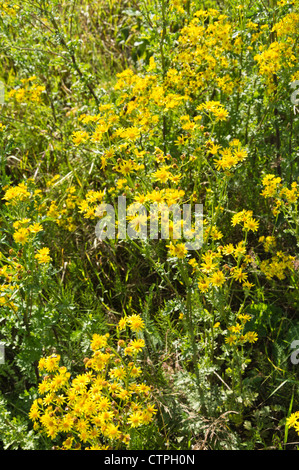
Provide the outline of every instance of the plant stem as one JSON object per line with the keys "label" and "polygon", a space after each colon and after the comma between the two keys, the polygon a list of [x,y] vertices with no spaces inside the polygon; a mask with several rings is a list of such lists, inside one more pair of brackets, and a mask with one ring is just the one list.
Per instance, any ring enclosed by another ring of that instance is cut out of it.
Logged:
{"label": "plant stem", "polygon": [[198,368],[198,350],[196,340],[194,333],[194,327],[192,317],[192,288],[187,271],[183,263],[179,259],[179,266],[187,291],[186,303],[188,332],[189,332],[192,348],[193,363],[197,385],[198,390],[201,403],[201,409],[204,415],[206,411],[205,400],[202,388],[200,382],[200,378]]}

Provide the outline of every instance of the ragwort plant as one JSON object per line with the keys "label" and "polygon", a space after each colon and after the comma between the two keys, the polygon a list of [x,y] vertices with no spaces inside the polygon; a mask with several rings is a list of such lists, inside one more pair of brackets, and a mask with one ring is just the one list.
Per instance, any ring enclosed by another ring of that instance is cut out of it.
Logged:
{"label": "ragwort plant", "polygon": [[[97,450],[131,448],[131,439],[136,446],[138,432],[143,427],[151,424],[157,411],[151,396],[151,387],[143,382],[139,383],[138,378],[142,373],[137,357],[144,347],[145,343],[139,333],[144,329],[144,323],[139,315],[131,315],[120,320],[117,326],[117,337],[113,340],[109,334],[104,335],[94,334],[90,346],[93,355],[84,359],[85,367],[85,372],[74,377],[65,367],[59,365],[60,355],[54,355],[40,359],[39,364],[39,369],[44,375],[43,379],[38,388],[41,397],[36,399],[31,408],[29,416],[34,422],[34,429],[45,434],[58,444],[55,449],[71,450],[76,449]],[[124,332],[128,327],[130,332]],[[132,337],[132,333],[137,336]]]}
{"label": "ragwort plant", "polygon": [[[259,79],[267,81],[267,100],[277,100],[276,75],[288,69],[289,77],[295,68],[294,48],[288,36],[294,34],[294,26],[283,28],[287,21],[278,22],[273,28],[278,34],[281,43],[270,42],[269,57],[278,54],[277,58],[288,57],[289,61],[276,60],[277,68],[269,70],[261,66],[265,60],[263,53],[252,55],[253,46],[246,44],[246,36],[240,37],[232,35],[234,26],[226,15],[214,10],[195,12],[194,19],[181,29],[177,37],[177,49],[173,57],[167,43],[164,27],[168,29],[166,4],[162,2],[160,19],[163,25],[159,53],[151,57],[146,71],[142,74],[129,69],[118,74],[116,102],[100,106],[100,115],[82,115],[79,120],[86,126],[72,135],[75,145],[96,145],[102,149],[101,169],[109,174],[109,167],[120,175],[103,198],[111,203],[118,194],[125,195],[129,201],[145,204],[149,202],[172,203],[185,201],[194,202],[203,198],[205,203],[204,248],[190,259],[184,243],[170,239],[168,258],[174,269],[162,274],[169,280],[176,276],[186,290],[186,326],[192,352],[190,362],[202,404],[202,411],[207,412],[204,397],[206,390],[201,381],[198,339],[201,335],[193,317],[192,296],[196,283],[200,293],[199,310],[208,313],[212,327],[206,335],[204,346],[206,360],[212,363],[218,346],[214,333],[223,321],[222,327],[225,373],[220,379],[229,392],[224,410],[242,410],[252,405],[257,395],[245,387],[242,378],[251,359],[245,353],[246,343],[253,344],[258,340],[257,332],[249,330],[244,331],[246,322],[252,317],[245,311],[260,290],[260,276],[266,273],[267,260],[260,263],[260,271],[256,267],[257,258],[253,255],[254,237],[261,224],[250,209],[236,211],[231,220],[231,227],[239,226],[244,237],[236,243],[223,243],[224,237],[220,228],[223,218],[230,210],[228,194],[233,188],[242,167],[246,168],[248,149],[238,137],[231,137],[225,146],[225,123],[229,120],[230,112],[238,115],[240,94],[248,85],[241,72],[245,55],[247,64],[257,62]],[[281,254],[282,272],[294,270],[294,256]],[[221,93],[211,90],[214,99],[207,99],[210,84],[215,80]],[[239,7],[238,22],[245,28],[243,9]],[[151,263],[161,275],[161,265],[152,259]],[[207,177],[206,190],[202,189],[201,175]],[[236,100],[229,104],[228,95],[235,91]],[[291,14],[288,20],[297,22],[298,16]],[[247,23],[246,28],[255,29],[255,23]],[[265,24],[259,36],[270,27]],[[140,251],[147,255],[148,250],[141,246]],[[239,305],[234,300],[238,291]],[[244,139],[248,143],[248,128]],[[231,37],[237,37],[232,45]],[[251,44],[258,39],[253,36]],[[188,271],[192,265],[192,276]],[[208,301],[209,308],[203,308]],[[247,46],[247,55],[243,54]]]}
{"label": "ragwort plant", "polygon": [[[296,151],[296,119],[289,101],[290,83],[298,78],[297,55],[298,10],[292,1],[272,2],[268,5],[232,2],[226,7],[207,1],[204,8],[196,2],[163,0],[139,5],[132,17],[138,18],[139,42],[135,64],[118,72],[106,89],[97,89],[90,70],[96,70],[92,53],[92,65],[83,63],[79,40],[70,38],[70,31],[51,4],[43,2],[33,14],[46,16],[42,20],[47,46],[55,36],[57,56],[51,65],[62,78],[51,89],[51,78],[29,74],[10,87],[8,108],[17,116],[26,111],[33,123],[43,113],[58,132],[46,133],[38,143],[48,157],[34,171],[34,180],[24,180],[4,188],[6,245],[2,259],[2,301],[7,316],[17,330],[24,321],[29,338],[35,335],[37,319],[44,352],[39,345],[34,355],[36,381],[45,370],[47,375],[38,388],[45,397],[36,399],[30,413],[35,429],[55,441],[55,448],[118,448],[134,446],[135,424],[146,424],[146,416],[156,419],[154,409],[138,401],[134,373],[137,364],[127,363],[128,349],[105,344],[110,336],[97,336],[109,350],[102,354],[96,347],[93,357],[85,360],[86,372],[72,379],[66,367],[58,365],[59,353],[37,361],[37,356],[50,352],[52,348],[67,350],[69,328],[61,329],[51,301],[55,291],[61,289],[60,276],[55,276],[55,263],[62,272],[62,279],[72,287],[73,278],[79,278],[98,296],[109,320],[117,323],[124,312],[143,311],[148,357],[142,373],[161,387],[161,419],[175,443],[179,436],[182,447],[207,446],[207,434],[220,420],[226,430],[216,444],[211,438],[210,447],[242,447],[256,415],[255,410],[271,397],[277,396],[281,386],[292,381],[292,377],[282,382],[289,370],[275,366],[270,350],[276,341],[285,341],[284,319],[292,325],[296,299],[297,271],[293,240],[298,238]],[[184,227],[171,216],[167,240],[143,240],[139,227],[150,218],[133,210],[138,203],[148,209],[155,203],[167,209],[184,204],[203,203],[203,245],[199,250],[188,251],[186,238],[176,236]],[[100,217],[97,208],[102,203],[117,206],[119,196],[125,197],[129,213],[127,221],[135,231],[136,239],[95,240],[94,229]],[[282,436],[283,423],[279,422],[276,436],[261,437],[269,423],[265,421],[253,446],[267,447]],[[98,333],[73,315],[71,325],[84,331],[80,337]],[[287,414],[285,402],[280,397],[272,424]],[[5,23],[9,33],[10,21],[18,21],[17,12],[6,12]],[[148,290],[156,299],[146,316],[146,302]],[[170,418],[169,403],[174,403],[177,414],[173,424]],[[82,342],[75,360],[78,367],[84,349]],[[97,356],[102,357],[102,370],[93,368]],[[23,165],[33,172],[34,164],[23,158]],[[69,120],[65,123],[59,102],[63,108]],[[263,315],[265,303],[269,312],[265,322]],[[64,68],[70,73],[65,86]],[[47,142],[51,136],[55,142],[54,148]],[[73,10],[72,21],[81,16]],[[99,409],[103,399],[108,409]],[[7,247],[12,241],[14,245],[10,254]],[[0,132],[13,132],[5,126]],[[28,340],[22,348],[28,352]],[[279,320],[274,314],[277,307]]]}

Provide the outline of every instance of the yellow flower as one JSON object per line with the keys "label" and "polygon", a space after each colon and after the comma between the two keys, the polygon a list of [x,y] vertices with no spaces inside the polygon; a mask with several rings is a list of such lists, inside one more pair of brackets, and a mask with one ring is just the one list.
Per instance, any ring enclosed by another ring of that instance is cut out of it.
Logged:
{"label": "yellow flower", "polygon": [[32,405],[30,409],[29,416],[30,419],[34,421],[36,421],[40,416],[40,412],[38,408],[38,405],[37,400],[35,400]]}
{"label": "yellow flower", "polygon": [[240,324],[235,324],[237,325],[232,325],[232,326],[228,328],[228,330],[234,333],[239,333],[241,331],[242,327]]}
{"label": "yellow flower", "polygon": [[119,430],[119,425],[114,425],[113,423],[109,423],[104,429],[104,434],[109,438],[113,440],[114,439],[118,439],[121,435],[120,431]]}
{"label": "yellow flower", "polygon": [[219,287],[223,285],[225,281],[225,277],[222,271],[218,270],[217,272],[213,273],[210,279],[210,282],[213,284],[211,285],[217,286]]}
{"label": "yellow flower", "polygon": [[62,448],[66,450],[70,450],[72,446],[74,438],[72,437],[70,437],[66,439],[62,444]]}
{"label": "yellow flower", "polygon": [[165,183],[170,179],[172,175],[171,174],[168,170],[169,168],[168,166],[164,166],[159,169],[153,174],[153,178],[156,180],[162,182],[160,183]]}
{"label": "yellow flower", "polygon": [[49,357],[44,359],[42,362],[40,360],[39,366],[40,368],[44,368],[46,371],[51,372],[52,372],[58,369],[59,365],[60,357],[60,355],[53,355]]}
{"label": "yellow flower", "polygon": [[248,281],[244,281],[246,282],[243,282],[242,286],[246,289],[251,289],[253,286],[254,288],[254,284],[253,284]]}
{"label": "yellow flower", "polygon": [[23,227],[18,230],[18,231],[14,233],[13,237],[14,239],[17,243],[21,243],[23,245],[27,242],[28,238],[30,232],[29,232],[28,228]]}
{"label": "yellow flower", "polygon": [[95,351],[100,349],[106,347],[109,334],[104,335],[94,334],[92,338],[91,347],[92,350]]}
{"label": "yellow flower", "polygon": [[242,323],[246,323],[246,322],[251,320],[251,316],[247,314],[239,314],[238,317],[241,321]]}
{"label": "yellow flower", "polygon": [[207,279],[203,279],[198,282],[198,287],[201,293],[202,291],[203,293],[208,291],[209,289],[209,283]]}
{"label": "yellow flower", "polygon": [[37,233],[43,230],[43,228],[41,224],[39,223],[34,223],[28,227],[31,233]]}
{"label": "yellow flower", "polygon": [[140,315],[135,314],[127,317],[127,323],[132,331],[134,331],[138,332],[145,328],[144,327],[144,322],[140,316]]}
{"label": "yellow flower", "polygon": [[127,319],[125,318],[121,318],[118,323],[118,329],[120,330],[124,330],[127,324]]}
{"label": "yellow flower", "polygon": [[131,140],[135,140],[139,137],[141,130],[136,127],[130,127],[126,129],[120,129],[118,132],[118,134],[121,138]]}
{"label": "yellow flower", "polygon": [[239,242],[235,248],[234,253],[234,255],[238,258],[240,256],[245,254],[246,253],[246,249],[245,245],[243,241]]}
{"label": "yellow flower", "polygon": [[216,118],[216,121],[220,121],[224,120],[225,121],[227,119],[228,115],[228,111],[223,108],[219,108],[215,110],[214,109],[214,114]]}
{"label": "yellow flower", "polygon": [[286,423],[286,425],[289,427],[295,427],[296,424],[297,426],[299,419],[299,413],[298,411],[293,413],[287,418]]}
{"label": "yellow flower", "polygon": [[236,342],[237,338],[235,335],[230,335],[225,338],[225,342],[230,345],[230,346]]}
{"label": "yellow flower", "polygon": [[258,340],[258,336],[256,332],[254,332],[250,331],[245,334],[245,338],[249,343],[253,343],[257,341]]}
{"label": "yellow flower", "polygon": [[169,251],[170,255],[178,258],[181,259],[185,258],[186,255],[188,251],[184,243],[180,243],[174,244],[171,242],[169,246]]}
{"label": "yellow flower", "polygon": [[67,432],[71,430],[73,425],[74,420],[72,416],[69,414],[68,414],[64,416],[60,424],[60,430],[64,432]]}
{"label": "yellow flower", "polygon": [[246,273],[240,268],[234,267],[236,268],[232,268],[232,275],[233,279],[234,279],[240,282],[246,281],[247,277],[248,277],[247,273]]}
{"label": "yellow flower", "polygon": [[205,262],[201,263],[201,269],[203,273],[207,273],[207,274],[211,272],[216,268],[217,268],[217,264],[212,262],[214,261],[211,259],[207,259]]}
{"label": "yellow flower", "polygon": [[46,380],[42,380],[44,381],[40,383],[38,387],[38,390],[40,394],[42,394],[46,393],[49,389],[49,385],[47,381]]}
{"label": "yellow flower", "polygon": [[119,368],[114,368],[110,370],[109,375],[111,378],[122,379],[124,378],[126,374],[126,370],[122,367],[121,368],[117,367]]}
{"label": "yellow flower", "polygon": [[[125,346],[126,342],[118,337],[121,333],[118,331],[117,338],[113,336],[94,334],[91,341],[92,357],[84,359],[85,367],[92,369],[76,376],[69,381],[71,376],[66,367],[59,367],[60,356],[55,354],[49,357],[41,358],[38,365],[40,371],[47,373],[37,390],[44,398],[38,398],[31,408],[29,415],[33,422],[34,429],[53,439],[59,434],[60,449],[100,449],[108,448],[102,445],[103,440],[109,441],[109,447],[116,445],[110,441],[121,440],[123,445],[128,446],[130,442],[129,427],[133,428],[151,423],[157,410],[151,402],[150,387],[143,383],[138,384],[136,380],[142,371],[128,355],[134,355],[142,350],[145,345],[144,339],[131,339],[126,349],[114,348],[110,343],[114,337],[117,341],[117,345]],[[138,332],[145,327],[140,315],[133,314],[123,319],[124,327],[127,323],[132,330]],[[63,432],[68,434],[67,440],[63,439]],[[104,353],[97,348],[106,348]]]}
{"label": "yellow flower", "polygon": [[49,252],[50,252],[49,248],[45,247],[41,249],[37,251],[39,252],[35,255],[35,257],[38,261],[39,264],[47,264],[51,261],[51,257],[49,256]]}
{"label": "yellow flower", "polygon": [[128,420],[128,424],[132,425],[130,426],[136,428],[137,427],[141,425],[143,421],[143,416],[141,412],[140,411],[136,411],[129,416]]}
{"label": "yellow flower", "polygon": [[145,343],[143,339],[136,339],[131,341],[130,342],[128,346],[127,351],[129,353],[130,353],[134,354],[140,352],[145,345]]}
{"label": "yellow flower", "polygon": [[248,218],[244,223],[244,226],[245,230],[250,230],[254,232],[257,231],[257,230],[259,226],[259,222],[252,218]]}
{"label": "yellow flower", "polygon": [[234,254],[234,247],[232,243],[229,244],[224,246],[222,250],[223,254],[226,255],[230,255]]}
{"label": "yellow flower", "polygon": [[83,142],[84,143],[88,140],[89,136],[87,132],[85,131],[77,131],[73,133],[72,136],[73,143],[77,146]]}
{"label": "yellow flower", "polygon": [[47,361],[46,362],[46,358],[42,358],[39,360],[38,367],[40,371],[41,371],[45,369]]}

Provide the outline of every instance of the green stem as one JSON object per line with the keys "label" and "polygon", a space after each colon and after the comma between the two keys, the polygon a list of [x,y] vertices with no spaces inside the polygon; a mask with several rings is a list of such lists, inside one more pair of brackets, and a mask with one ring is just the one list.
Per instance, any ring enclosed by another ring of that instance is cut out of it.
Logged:
{"label": "green stem", "polygon": [[183,279],[187,290],[186,304],[187,316],[187,325],[192,347],[193,364],[194,368],[197,386],[201,403],[201,409],[204,414],[206,411],[205,400],[203,391],[201,387],[198,366],[198,362],[199,358],[197,345],[195,336],[194,331],[194,327],[192,317],[192,287],[189,278],[188,273],[185,266],[180,259],[178,265]]}

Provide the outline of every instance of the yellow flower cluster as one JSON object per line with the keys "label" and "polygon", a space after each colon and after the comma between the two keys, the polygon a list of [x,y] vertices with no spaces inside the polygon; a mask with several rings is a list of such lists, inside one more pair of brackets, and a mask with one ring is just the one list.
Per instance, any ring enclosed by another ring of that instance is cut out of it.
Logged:
{"label": "yellow flower cluster", "polygon": [[24,272],[24,267],[19,261],[15,255],[17,254],[11,249],[8,257],[6,257],[0,252],[0,277],[1,281],[0,290],[0,305],[2,309],[6,307],[16,313],[18,309],[18,307],[15,302],[15,295],[19,289],[19,284]]}
{"label": "yellow flower cluster", "polygon": [[258,340],[258,336],[256,332],[252,331],[247,331],[249,332],[244,333],[244,328],[247,322],[251,320],[251,316],[247,314],[239,314],[238,317],[239,322],[232,326],[228,328],[229,333],[225,336],[225,341],[229,346],[236,345],[242,345],[246,343],[254,343]]}
{"label": "yellow flower cluster", "polygon": [[48,247],[44,247],[44,248],[39,249],[35,257],[38,261],[39,264],[48,264],[51,260],[50,254],[49,256],[50,251]]}
{"label": "yellow flower cluster", "polygon": [[185,244],[183,243],[179,243],[171,242],[169,246],[169,255],[173,257],[177,257],[178,259],[182,259],[186,257],[188,251]]}
{"label": "yellow flower cluster", "polygon": [[269,252],[269,251],[274,249],[276,245],[276,240],[274,236],[263,236],[259,237],[259,242],[262,243],[264,248],[265,252]]}
{"label": "yellow flower cluster", "polygon": [[246,149],[243,149],[239,146],[235,149],[231,147],[221,150],[220,151],[221,158],[213,160],[218,171],[219,170],[230,170],[241,162],[242,162],[246,159],[247,155],[247,153]]}
{"label": "yellow flower cluster", "polygon": [[[77,225],[76,214],[76,210],[79,209],[82,198],[75,193],[79,190],[73,185],[65,189],[65,196],[59,208],[59,204],[53,192],[53,199],[46,203],[48,204],[43,203],[39,207],[39,213],[42,215],[46,215],[46,217],[55,222],[59,226],[70,232],[75,231]],[[54,188],[55,184],[54,184],[58,179],[60,175],[56,175],[53,180],[48,182],[47,186]]]}
{"label": "yellow flower cluster", "polygon": [[279,214],[283,210],[293,211],[292,204],[297,204],[299,196],[299,190],[298,183],[294,181],[289,188],[282,183],[282,179],[272,174],[267,174],[262,180],[263,189],[261,195],[265,198],[272,198],[273,204],[272,211],[275,216]]}
{"label": "yellow flower cluster", "polygon": [[262,50],[261,50],[260,54],[255,55],[254,58],[258,64],[259,68],[259,72],[262,77],[266,80],[266,86],[267,84],[266,93],[269,94],[275,92],[276,86],[274,78],[283,68],[287,68],[291,69],[295,67],[297,61],[296,56],[293,50],[293,39],[289,38],[286,42],[282,42],[276,41],[272,42],[269,47],[261,46]]}
{"label": "yellow flower cluster", "polygon": [[264,187],[263,191],[260,194],[266,198],[273,197],[277,194],[278,189],[281,187],[281,183],[282,179],[272,174],[268,174],[262,178],[262,184]]}
{"label": "yellow flower cluster", "polygon": [[269,259],[261,261],[260,266],[261,271],[263,272],[267,279],[271,280],[274,276],[281,280],[285,279],[286,275],[286,271],[294,271],[294,265],[295,257],[285,254],[279,251]]}
{"label": "yellow flower cluster", "polygon": [[6,187],[3,198],[10,214],[9,226],[6,230],[11,237],[13,242],[8,254],[0,256],[0,276],[1,280],[0,293],[0,301],[1,307],[6,307],[16,312],[19,307],[18,302],[20,298],[20,283],[26,283],[26,279],[32,275],[32,269],[45,271],[49,266],[51,260],[49,247],[40,248],[40,233],[44,232],[44,219],[40,216],[39,212],[42,200],[42,192],[36,188],[36,184],[31,178],[19,184]]}
{"label": "yellow flower cluster", "polygon": [[32,193],[30,192],[27,184],[23,182],[15,186],[11,186],[7,188],[3,198],[2,199],[6,201],[6,205],[16,205],[19,201],[24,201],[30,198]]}
{"label": "yellow flower cluster", "polygon": [[1,1],[0,4],[0,8],[1,16],[9,15],[10,16],[15,16],[20,7],[17,5],[6,2]]}
{"label": "yellow flower cluster", "polygon": [[[180,68],[177,74],[175,74],[175,83],[178,89],[183,90],[185,94],[190,94],[191,89],[193,93],[205,88],[212,80],[218,80],[218,84],[221,90],[225,93],[231,93],[236,85],[227,71],[233,65],[228,53],[234,47],[232,39],[232,33],[233,27],[230,23],[228,17],[215,9],[200,10],[195,13],[194,17],[182,30],[179,38],[178,53],[175,58],[174,63],[180,64]],[[221,116],[226,117],[226,113],[221,110]]]}
{"label": "yellow flower cluster", "polygon": [[186,7],[187,0],[170,0],[170,10],[172,11],[174,10],[181,14],[185,14],[185,8],[183,7]]}
{"label": "yellow flower cluster", "polygon": [[294,35],[298,33],[299,25],[299,13],[294,12],[290,12],[292,13],[289,13],[273,26],[272,31],[277,33],[278,37],[290,35]]}
{"label": "yellow flower cluster", "polygon": [[37,233],[38,233],[44,230],[41,224],[37,222],[30,223],[32,219],[28,218],[24,218],[13,223],[13,227],[15,230],[14,234],[13,232],[13,237],[16,242],[17,243],[23,245],[29,241],[30,240],[32,241],[35,237]]}
{"label": "yellow flower cluster", "polygon": [[150,387],[143,382],[138,381],[142,371],[138,364],[137,356],[145,345],[144,340],[140,337],[127,340],[127,335],[121,336],[123,332],[128,334],[127,327],[132,334],[138,335],[144,328],[144,323],[140,315],[134,314],[121,319],[117,326],[118,341],[116,347],[112,346],[113,341],[109,334],[104,335],[94,334],[90,344],[92,354],[90,358],[84,358],[85,372],[74,376],[64,366],[60,366],[60,355],[54,355],[40,359],[39,364],[39,371],[45,374],[43,379],[38,388],[41,396],[34,401],[30,410],[29,417],[34,423],[34,429],[45,434],[54,440],[58,436],[64,439],[60,448],[64,450],[75,449],[88,449],[93,450],[114,448],[128,448],[130,444],[130,433],[135,430],[152,422],[157,411],[152,402],[151,391]]}
{"label": "yellow flower cluster", "polygon": [[197,111],[205,111],[208,115],[212,115],[211,119],[215,118],[216,122],[220,121],[225,120],[228,118],[228,112],[224,107],[219,101],[208,101],[196,107]]}
{"label": "yellow flower cluster", "polygon": [[45,86],[37,85],[36,83],[32,83],[38,78],[36,76],[32,76],[27,79],[22,79],[21,81],[24,86],[16,89],[12,89],[8,94],[9,98],[14,98],[18,102],[32,102],[37,103],[41,102],[41,95],[45,90]]}
{"label": "yellow flower cluster", "polygon": [[84,200],[78,201],[79,212],[84,214],[84,218],[88,218],[91,219],[95,218],[97,206],[102,202],[104,196],[104,192],[102,191],[95,191],[91,190],[86,193]]}
{"label": "yellow flower cluster", "polygon": [[75,131],[72,135],[72,139],[74,144],[77,146],[87,141],[89,137],[88,133],[85,131]]}
{"label": "yellow flower cluster", "polygon": [[244,210],[243,210],[233,215],[232,220],[232,225],[235,226],[242,223],[245,231],[253,231],[253,232],[257,231],[259,226],[259,222],[251,216],[253,215],[252,211]]}
{"label": "yellow flower cluster", "polygon": [[[221,288],[229,280],[235,281],[241,283],[244,288],[249,289],[253,286],[248,280],[248,275],[246,271],[248,264],[252,262],[252,258],[250,255],[246,255],[246,247],[244,241],[242,241],[235,245],[235,246],[231,243],[223,246],[219,246],[216,251],[209,250],[209,251],[201,255],[201,263],[197,262],[195,258],[190,259],[189,262],[193,269],[193,273],[197,273],[198,277],[198,287],[200,292],[203,293],[207,292],[213,287]],[[235,260],[236,265],[229,265],[225,257],[227,256],[231,257]],[[225,261],[221,267],[221,261]]]}

